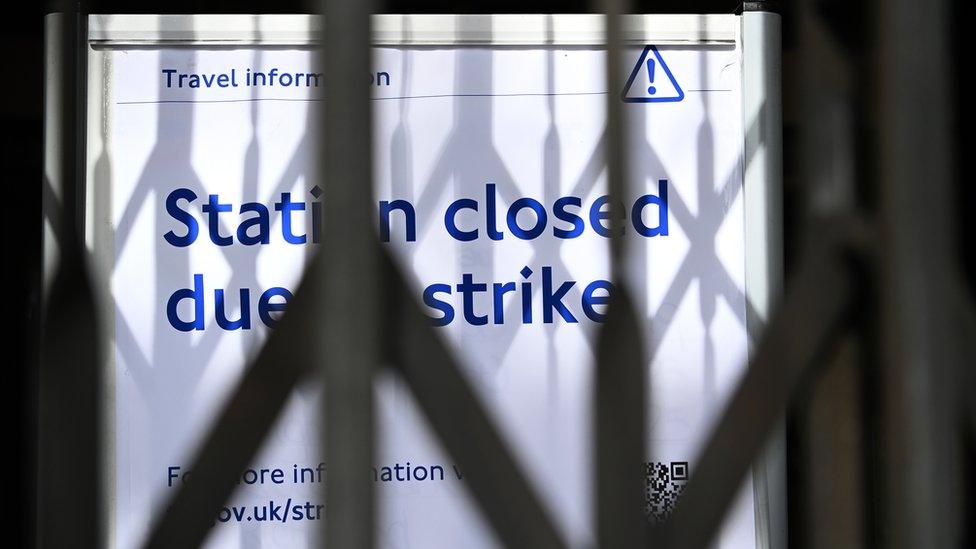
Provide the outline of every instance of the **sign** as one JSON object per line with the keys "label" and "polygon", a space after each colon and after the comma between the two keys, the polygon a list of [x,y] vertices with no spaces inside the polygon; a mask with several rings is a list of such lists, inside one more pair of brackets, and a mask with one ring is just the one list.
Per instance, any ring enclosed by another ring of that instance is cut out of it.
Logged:
{"label": "sign", "polygon": [[[383,45],[374,48],[374,67],[360,85],[373,98],[376,230],[379,238],[411,275],[414,295],[446,338],[523,469],[573,546],[592,545],[595,538],[592,441],[594,344],[612,291],[608,262],[610,216],[620,215],[630,254],[626,283],[632,286],[649,348],[651,460],[633,479],[646,486],[648,520],[665,518],[695,466],[696,453],[747,363],[742,66],[741,45],[733,42],[683,45],[649,43],[628,48],[617,88],[606,89],[603,51],[597,46],[559,45],[426,47]],[[109,256],[107,276],[115,318],[112,355],[114,391],[113,535],[117,547],[139,546],[166,498],[192,475],[190,459],[245,367],[286,309],[306,260],[323,237],[322,210],[332,185],[369,183],[324,181],[316,172],[318,93],[327,80],[306,46],[181,47],[145,44],[139,47],[113,46],[95,53],[104,76],[102,163],[91,183],[104,192],[96,208],[111,228],[112,242],[95,243],[96,255]],[[465,489],[466,474],[444,453],[403,382],[386,372],[377,378],[379,436],[375,463],[362,463],[362,476],[376,485],[379,545],[392,548],[495,547],[496,541]],[[329,472],[318,446],[318,390],[310,385],[297,391],[232,499],[216,518],[208,547],[301,547],[311,544],[326,513],[318,493]],[[603,151],[606,94],[623,101],[632,178],[623,205],[609,203]],[[719,547],[753,547],[756,539],[752,484],[747,478],[718,540]]]}

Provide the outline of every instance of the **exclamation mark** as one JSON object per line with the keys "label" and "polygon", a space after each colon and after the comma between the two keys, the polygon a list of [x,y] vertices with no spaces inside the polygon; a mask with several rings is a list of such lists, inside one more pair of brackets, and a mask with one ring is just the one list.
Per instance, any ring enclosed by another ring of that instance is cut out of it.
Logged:
{"label": "exclamation mark", "polygon": [[648,78],[651,85],[646,89],[650,95],[654,95],[656,92],[656,87],[653,85],[655,72],[655,63],[654,59],[649,58],[646,62],[648,71]]}

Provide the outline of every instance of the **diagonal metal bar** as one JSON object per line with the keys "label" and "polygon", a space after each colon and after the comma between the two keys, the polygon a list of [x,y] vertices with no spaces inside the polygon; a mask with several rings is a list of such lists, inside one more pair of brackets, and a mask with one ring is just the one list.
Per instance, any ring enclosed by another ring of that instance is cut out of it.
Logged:
{"label": "diagonal metal bar", "polygon": [[[408,296],[413,294],[387,252],[381,258],[390,309],[387,339],[392,363],[405,378],[444,444],[464,472],[474,495],[500,536],[509,546],[564,547],[552,521],[529,486],[470,387],[461,374],[447,348],[427,324],[427,319]],[[155,548],[198,546],[204,541],[216,512],[237,487],[237,471],[243,470],[252,460],[294,388],[317,367],[306,344],[320,335],[316,323],[316,311],[323,289],[317,282],[326,276],[327,260],[321,248],[307,269],[286,314],[245,373],[206,439],[192,466],[195,478],[176,492],[155,527],[146,547]]]}
{"label": "diagonal metal bar", "polygon": [[409,296],[405,279],[388,254],[384,254],[384,273],[388,276],[385,285],[388,292],[385,302],[389,304],[388,326],[389,332],[385,337],[390,346],[388,352],[392,365],[402,375],[447,451],[457,463],[472,494],[503,544],[509,547],[556,548],[565,547],[552,520],[516,463],[471,386],[463,375],[442,338],[437,335],[418,306]]}
{"label": "diagonal metal bar", "polygon": [[315,338],[324,388],[322,444],[328,469],[327,482],[321,485],[325,493],[326,519],[323,523],[326,547],[370,549],[374,544],[373,483],[363,474],[373,462],[373,374],[379,359],[377,295],[377,241],[372,220],[371,117],[370,91],[361,77],[371,69],[370,18],[372,1],[325,0],[327,31],[323,31],[323,63],[329,92],[319,121],[325,128],[322,155],[326,186],[325,213],[325,240],[329,266],[317,310],[324,328],[322,338]]}
{"label": "diagonal metal bar", "polygon": [[705,548],[711,541],[754,458],[761,449],[767,435],[785,411],[795,392],[811,371],[811,367],[824,352],[834,345],[854,300],[856,290],[853,276],[839,248],[831,249],[829,241],[816,244],[796,278],[792,290],[788,291],[781,309],[773,319],[755,356],[719,422],[705,445],[697,466],[670,520],[652,528],[650,537],[654,547],[675,548]]}
{"label": "diagonal metal bar", "polygon": [[595,394],[595,418],[597,517],[598,546],[608,548],[642,546],[646,529],[643,511],[643,486],[637,480],[645,458],[646,381],[641,329],[625,276],[627,242],[623,236],[624,212],[620,211],[627,193],[628,175],[627,135],[622,102],[614,91],[618,87],[621,73],[620,63],[622,52],[621,28],[623,14],[630,3],[626,0],[604,0],[606,28],[606,98],[607,122],[604,145],[607,162],[608,193],[612,210],[611,223],[611,278],[615,286],[605,322],[601,328],[596,349]]}
{"label": "diagonal metal bar", "polygon": [[313,354],[308,352],[308,343],[319,337],[316,310],[320,302],[321,284],[325,271],[324,248],[320,248],[309,264],[287,312],[246,371],[206,438],[192,465],[194,481],[183,486],[173,496],[153,529],[147,544],[148,548],[195,547],[202,544],[213,523],[213,519],[222,504],[228,500],[237,485],[238,473],[250,464],[293,390],[304,377],[316,369]]}

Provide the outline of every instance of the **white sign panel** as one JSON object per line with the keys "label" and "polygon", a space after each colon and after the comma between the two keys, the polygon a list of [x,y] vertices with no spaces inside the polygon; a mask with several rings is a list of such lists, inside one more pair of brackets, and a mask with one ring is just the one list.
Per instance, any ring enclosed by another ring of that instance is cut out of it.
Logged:
{"label": "white sign panel", "polygon": [[[572,546],[590,546],[594,540],[592,418],[594,346],[610,293],[608,247],[610,215],[622,215],[632,257],[628,272],[653,356],[649,361],[653,460],[633,481],[646,484],[649,517],[665,516],[694,466],[698,448],[747,361],[744,264],[742,68],[740,48],[733,45],[634,47],[616,89],[606,90],[603,51],[588,47],[377,47],[374,69],[362,86],[374,99],[376,231],[413,277],[415,296],[460,357],[464,370]],[[110,287],[114,310],[114,534],[117,547],[138,547],[163,503],[192,473],[190,459],[244,368],[290,301],[305,261],[322,236],[321,209],[332,185],[369,183],[324,181],[315,174],[317,86],[325,84],[308,48],[112,48],[103,54],[113,90],[106,99],[108,165],[100,171],[110,189],[109,222],[114,231]],[[441,449],[408,390],[392,375],[382,375],[377,384],[379,438],[375,463],[362,463],[362,476],[377,487],[379,544],[388,548],[493,547],[498,543],[466,493],[464,474]],[[251,469],[242,472],[238,492],[216,518],[209,547],[302,547],[311,544],[326,513],[318,493],[328,468],[317,445],[317,390],[305,386],[294,394]],[[607,92],[621,99],[628,122],[632,181],[622,209],[609,204],[602,146]],[[752,488],[747,480],[717,543],[723,548],[755,545]]]}

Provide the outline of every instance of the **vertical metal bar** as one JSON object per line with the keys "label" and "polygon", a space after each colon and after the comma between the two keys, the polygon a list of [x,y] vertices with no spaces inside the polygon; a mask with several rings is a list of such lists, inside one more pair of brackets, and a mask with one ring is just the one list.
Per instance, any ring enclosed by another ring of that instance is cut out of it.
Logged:
{"label": "vertical metal bar", "polygon": [[627,0],[603,0],[606,16],[606,46],[607,126],[604,152],[607,163],[610,204],[614,213],[611,217],[611,278],[614,289],[606,320],[602,328],[597,346],[596,383],[596,444],[597,518],[598,540],[601,547],[635,547],[643,545],[646,529],[643,507],[643,488],[640,475],[646,454],[645,418],[647,411],[645,396],[646,382],[642,327],[635,310],[626,278],[625,248],[627,244],[623,236],[623,205],[627,190],[628,176],[627,131],[623,116],[623,104],[616,92],[621,83],[622,29],[623,15],[628,6]]}
{"label": "vertical metal bar", "polygon": [[[863,330],[859,330],[844,340],[838,354],[827,358],[822,379],[808,385],[794,409],[796,445],[792,450],[797,463],[791,523],[797,530],[796,539],[803,549],[859,547],[867,541],[865,523],[869,499],[864,496],[871,481],[864,467],[869,446],[863,443],[863,412],[868,409],[860,391],[871,387],[865,382]],[[803,0],[794,7],[799,55],[795,68],[800,134],[799,180],[803,202],[801,227],[807,239],[820,238],[820,228],[829,219],[854,216],[859,159],[854,146],[856,142],[858,83],[864,75],[857,62],[859,58],[850,56],[838,38],[836,17],[849,18],[858,7],[845,6],[832,12],[825,10],[817,0]]]}
{"label": "vertical metal bar", "polygon": [[[606,96],[607,135],[604,153],[607,164],[608,182],[608,193],[613,208],[617,208],[625,196],[628,183],[628,151],[626,147],[626,128],[623,116],[623,103],[614,91],[620,86],[622,46],[622,26],[625,11],[629,6],[628,0],[603,0],[606,25],[606,84],[608,92]],[[623,212],[618,211],[611,219],[611,275],[618,281],[624,277],[624,268],[625,240],[622,236],[623,232]]]}
{"label": "vertical metal bar", "polygon": [[950,110],[947,85],[949,81],[948,2],[938,0],[921,4],[908,0],[876,2],[878,52],[877,119],[879,124],[878,161],[882,237],[879,269],[881,286],[881,421],[882,452],[879,539],[881,545],[894,548],[961,546],[956,454],[958,422],[955,383],[959,343],[952,338],[953,279],[957,265],[953,222]]}
{"label": "vertical metal bar", "polygon": [[101,372],[98,356],[97,320],[83,243],[83,204],[85,172],[87,24],[83,9],[71,2],[64,2],[64,12],[47,20],[49,59],[59,67],[54,81],[48,83],[46,103],[56,103],[56,120],[49,121],[47,141],[55,147],[46,154],[58,156],[56,173],[47,173],[50,185],[61,192],[59,258],[56,273],[46,299],[41,338],[39,384],[37,542],[40,547],[101,547],[104,539],[101,490],[100,400]]}
{"label": "vertical metal bar", "polygon": [[373,461],[373,395],[372,378],[379,356],[377,301],[379,283],[376,238],[372,221],[371,104],[366,78],[371,68],[370,27],[371,1],[348,2],[325,0],[324,64],[328,93],[323,109],[324,147],[322,154],[326,188],[324,241],[329,259],[319,309],[323,316],[323,337],[312,344],[318,346],[325,386],[323,437],[328,474],[325,489],[326,515],[325,545],[335,548],[371,548],[374,543],[372,484],[366,474]]}
{"label": "vertical metal bar", "polygon": [[[962,362],[959,371],[959,389],[965,428],[969,430],[967,435],[973,443],[976,443],[976,398],[972,398],[976,391],[976,368],[971,366],[976,363],[976,305],[965,285],[965,281],[959,280],[956,286],[957,298],[958,337],[964,346],[961,352]],[[969,462],[967,475],[972,479],[971,483],[976,484],[976,464]],[[969,493],[970,500],[976,499],[976,493]],[[970,529],[976,532],[976,525],[971,525]],[[962,364],[969,364],[968,368]]]}
{"label": "vertical metal bar", "polygon": [[859,361],[862,355],[861,342],[855,331],[843,339],[836,354],[825,358],[822,377],[812,380],[800,396],[797,417],[799,444],[794,449],[802,474],[796,486],[800,493],[800,506],[797,510],[801,524],[801,549],[852,549],[865,546],[864,511],[866,502],[863,488],[867,485],[862,466],[863,440],[859,418],[863,415],[859,379]]}

